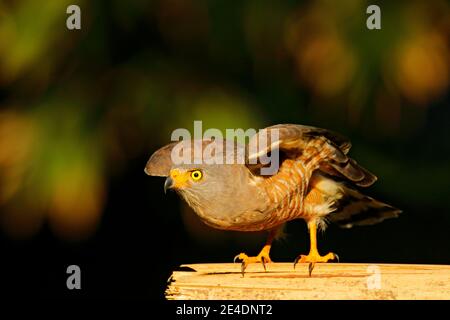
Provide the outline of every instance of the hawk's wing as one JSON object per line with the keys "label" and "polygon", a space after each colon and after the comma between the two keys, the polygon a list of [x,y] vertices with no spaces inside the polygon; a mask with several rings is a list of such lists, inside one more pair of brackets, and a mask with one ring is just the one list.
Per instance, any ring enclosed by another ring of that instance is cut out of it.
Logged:
{"label": "hawk's wing", "polygon": [[317,169],[331,175],[343,178],[359,186],[365,187],[374,183],[377,178],[365,169],[358,165],[356,161],[347,156],[347,154],[351,147],[350,141],[339,134],[325,129],[308,126],[289,124],[281,124],[266,128],[262,130],[250,139],[247,150],[247,159],[249,167],[258,166],[257,160],[262,156],[267,154],[273,150],[278,149],[289,158],[298,158],[303,156],[303,159],[314,158],[317,162]]}

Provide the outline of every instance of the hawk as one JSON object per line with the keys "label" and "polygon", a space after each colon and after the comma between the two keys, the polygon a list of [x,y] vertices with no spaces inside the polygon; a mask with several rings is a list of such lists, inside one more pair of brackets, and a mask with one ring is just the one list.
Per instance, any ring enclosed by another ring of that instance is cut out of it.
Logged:
{"label": "hawk", "polygon": [[[268,231],[267,243],[256,257],[241,253],[234,258],[241,260],[241,269],[242,275],[249,263],[262,263],[265,270],[267,263],[271,262],[270,251],[272,243],[286,222],[296,219],[302,219],[306,222],[310,236],[310,249],[308,255],[299,255],[293,263],[309,263],[309,272],[310,276],[315,263],[323,263],[333,260],[338,260],[338,256],[331,252],[320,256],[317,246],[317,230],[324,229],[328,223],[335,223],[344,228],[374,224],[397,216],[402,211],[363,194],[360,190],[373,184],[378,178],[347,155],[352,145],[349,140],[337,133],[324,129],[309,126],[290,124],[280,124],[263,129],[253,136],[244,148],[234,148],[237,154],[243,156],[245,161],[241,163],[219,164],[209,161],[212,156],[223,156],[219,151],[210,155],[202,153],[199,161],[193,153],[195,142],[206,148],[217,140],[187,140],[169,144],[154,152],[146,164],[145,171],[148,175],[166,177],[164,189],[172,189],[182,196],[203,222],[214,228],[238,231]],[[275,151],[279,156],[278,170],[270,175],[261,175],[261,169],[268,166],[260,161],[261,156],[267,156]],[[191,164],[175,164],[171,156],[176,146],[181,144],[191,157]],[[259,141],[267,141],[265,145],[252,152],[248,146]],[[228,147],[231,141],[224,140],[218,143]]]}

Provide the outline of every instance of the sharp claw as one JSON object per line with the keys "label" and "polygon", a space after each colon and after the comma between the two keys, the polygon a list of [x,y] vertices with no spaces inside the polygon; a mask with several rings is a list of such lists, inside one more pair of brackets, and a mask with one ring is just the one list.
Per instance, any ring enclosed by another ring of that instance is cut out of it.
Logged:
{"label": "sharp claw", "polygon": [[294,271],[297,263],[298,263],[299,257],[297,257],[294,261]]}
{"label": "sharp claw", "polygon": [[315,265],[315,263],[311,262],[310,261],[308,268],[310,278],[311,276],[311,275]]}
{"label": "sharp claw", "polygon": [[245,274],[245,271],[246,267],[244,262],[242,262],[241,267],[241,272],[243,278]]}
{"label": "sharp claw", "polygon": [[337,261],[338,263],[339,261],[340,260],[338,255],[336,254],[334,254],[335,258]]}
{"label": "sharp claw", "polygon": [[244,276],[245,270],[249,263],[257,262],[261,262],[263,266],[265,271],[267,272],[267,268],[266,264],[270,262],[271,262],[270,258],[266,258],[263,256],[249,257],[245,254],[243,253],[239,253],[241,254],[236,255],[233,260],[233,263],[236,263],[238,259],[239,260],[241,261],[241,271],[243,278]]}
{"label": "sharp claw", "polygon": [[263,258],[262,257],[261,262],[266,273],[268,271],[266,269],[265,258]]}

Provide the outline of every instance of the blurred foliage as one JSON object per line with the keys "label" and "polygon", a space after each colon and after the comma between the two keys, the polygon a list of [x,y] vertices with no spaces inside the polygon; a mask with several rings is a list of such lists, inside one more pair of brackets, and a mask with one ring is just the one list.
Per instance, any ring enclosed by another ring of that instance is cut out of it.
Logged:
{"label": "blurred foliage", "polygon": [[[178,127],[192,128],[193,120],[204,120],[203,128],[259,128],[282,122],[310,124],[337,130],[351,137],[356,146],[352,152],[359,161],[382,177],[381,188],[402,203],[413,202],[420,204],[440,203],[448,208],[450,144],[448,93],[450,77],[450,6],[445,0],[381,2],[382,30],[369,31],[366,27],[368,1],[358,0],[334,1],[211,1],[203,0],[65,1],[1,0],[0,9],[0,221],[4,231],[14,237],[28,237],[38,232],[44,223],[48,223],[56,234],[65,239],[78,239],[94,234],[107,202],[109,177],[122,173],[130,161],[147,157],[156,148],[168,142],[172,130]],[[82,30],[70,31],[65,28],[66,6],[77,3],[82,9]]]}

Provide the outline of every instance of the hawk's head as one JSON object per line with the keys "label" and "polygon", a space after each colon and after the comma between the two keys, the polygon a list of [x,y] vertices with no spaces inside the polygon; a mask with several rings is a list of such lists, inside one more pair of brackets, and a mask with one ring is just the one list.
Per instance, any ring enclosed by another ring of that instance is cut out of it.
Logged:
{"label": "hawk's head", "polygon": [[[190,160],[177,165],[174,159],[174,154],[178,156],[177,146],[182,146],[183,142],[170,144],[160,149],[153,154],[146,165],[145,171],[148,175],[165,177],[164,190],[173,190],[180,194],[193,209],[201,216],[228,216],[236,214],[243,206],[246,210],[254,197],[249,196],[250,191],[254,192],[252,182],[252,175],[244,163],[227,164],[226,157],[224,150],[230,151],[224,148],[219,152],[208,150],[211,145],[212,141],[202,141],[203,147],[201,155],[201,161],[193,161],[196,159],[189,141],[184,143],[183,153],[193,156]],[[211,162],[211,157],[224,160],[220,163]]]}

